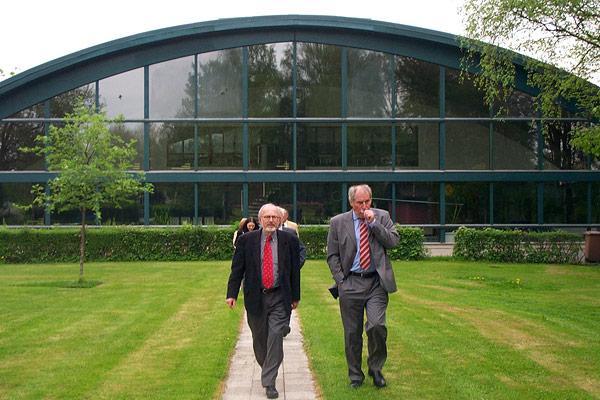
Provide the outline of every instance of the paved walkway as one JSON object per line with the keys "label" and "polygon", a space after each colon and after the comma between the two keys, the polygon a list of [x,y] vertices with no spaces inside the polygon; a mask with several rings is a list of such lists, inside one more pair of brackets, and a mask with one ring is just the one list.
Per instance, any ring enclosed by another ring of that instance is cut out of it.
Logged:
{"label": "paved walkway", "polygon": [[[284,340],[284,360],[279,370],[275,388],[279,391],[279,399],[290,400],[308,400],[317,399],[313,378],[308,366],[308,361],[303,348],[303,340],[296,312],[292,311],[291,332]],[[266,399],[265,391],[260,380],[261,370],[255,359],[253,354],[251,333],[244,314],[242,325],[242,329],[231,364],[228,378],[225,387],[222,400],[245,400]]]}

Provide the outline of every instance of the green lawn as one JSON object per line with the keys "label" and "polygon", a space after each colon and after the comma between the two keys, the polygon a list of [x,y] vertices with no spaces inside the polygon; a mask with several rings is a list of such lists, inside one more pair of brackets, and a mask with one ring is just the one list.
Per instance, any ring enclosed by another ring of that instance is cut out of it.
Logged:
{"label": "green lawn", "polygon": [[[299,309],[310,360],[317,377],[324,399],[579,399],[600,398],[600,268],[585,266],[527,265],[439,261],[399,262],[394,264],[399,291],[391,296],[387,315],[388,329],[388,361],[384,370],[389,387],[377,390],[369,379],[359,390],[349,388],[343,349],[342,329],[337,302],[330,297],[327,288],[331,281],[329,270],[324,262],[309,262],[303,269],[303,300]],[[366,356],[362,367],[366,372]]]}
{"label": "green lawn", "polygon": [[0,265],[0,399],[147,399],[209,399],[214,397],[227,373],[228,359],[237,339],[242,311],[240,306],[234,311],[227,309],[224,300],[230,262],[193,263],[90,263],[86,265],[86,279],[103,281],[100,286],[89,289],[75,289],[61,288],[61,282],[77,279],[78,265]]}

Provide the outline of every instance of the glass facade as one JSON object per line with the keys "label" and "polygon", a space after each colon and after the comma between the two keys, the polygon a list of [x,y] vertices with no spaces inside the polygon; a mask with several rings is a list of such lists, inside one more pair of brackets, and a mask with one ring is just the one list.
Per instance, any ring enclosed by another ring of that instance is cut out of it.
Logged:
{"label": "glass facade", "polygon": [[72,110],[77,96],[105,111],[109,117],[123,116],[123,122],[110,125],[124,140],[136,140],[135,170],[145,170],[148,181],[155,183],[155,193],[135,199],[123,209],[104,209],[101,224],[234,224],[244,215],[255,215],[261,204],[270,200],[290,210],[290,218],[302,224],[325,224],[336,213],[349,209],[345,191],[353,183],[365,182],[373,186],[375,205],[388,211],[399,224],[424,226],[430,238],[461,225],[598,225],[599,162],[571,149],[569,141],[575,122],[567,112],[562,119],[544,119],[537,116],[532,95],[516,90],[506,104],[488,107],[468,76],[444,64],[427,61],[416,51],[414,56],[360,47],[368,35],[345,46],[330,44],[327,40],[255,42],[250,33],[246,39],[217,48],[218,34],[210,45],[184,55],[98,78],[0,120],[0,215],[6,224],[77,223],[77,212],[45,216],[40,209],[23,214],[14,205],[29,201],[31,184],[45,180],[24,174],[31,171],[45,172],[44,158],[21,151]]}

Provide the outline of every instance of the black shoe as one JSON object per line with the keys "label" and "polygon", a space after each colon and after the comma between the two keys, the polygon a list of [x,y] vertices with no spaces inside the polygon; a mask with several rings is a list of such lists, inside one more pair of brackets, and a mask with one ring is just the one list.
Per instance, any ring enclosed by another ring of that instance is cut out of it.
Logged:
{"label": "black shoe", "polygon": [[382,375],[381,371],[375,371],[369,370],[368,373],[373,379],[373,383],[376,387],[381,388],[386,386],[386,382],[383,375]]}
{"label": "black shoe", "polygon": [[278,392],[275,387],[276,386],[267,386],[266,389],[266,395],[268,399],[274,399],[278,398]]}
{"label": "black shoe", "polygon": [[363,385],[363,381],[359,380],[352,380],[350,383],[350,387],[356,389]]}
{"label": "black shoe", "polygon": [[283,329],[283,337],[286,337],[291,331],[291,327],[289,326],[288,326]]}

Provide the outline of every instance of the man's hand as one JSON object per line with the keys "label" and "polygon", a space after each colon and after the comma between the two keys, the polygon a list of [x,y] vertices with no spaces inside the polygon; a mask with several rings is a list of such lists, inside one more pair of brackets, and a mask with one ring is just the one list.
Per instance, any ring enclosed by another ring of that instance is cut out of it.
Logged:
{"label": "man's hand", "polygon": [[291,305],[292,309],[296,309],[299,303],[299,301],[293,301]]}
{"label": "man's hand", "polygon": [[236,299],[232,298],[228,298],[227,297],[226,302],[229,307],[229,308],[233,308],[236,304]]}
{"label": "man's hand", "polygon": [[374,221],[375,219],[375,213],[370,209],[368,209],[364,211],[364,217],[367,223],[370,223]]}

